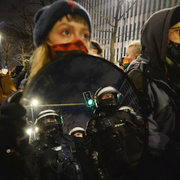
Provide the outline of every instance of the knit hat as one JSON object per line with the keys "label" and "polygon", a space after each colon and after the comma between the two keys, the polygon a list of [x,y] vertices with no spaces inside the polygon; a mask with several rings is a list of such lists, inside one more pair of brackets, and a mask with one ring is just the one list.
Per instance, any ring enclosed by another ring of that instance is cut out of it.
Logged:
{"label": "knit hat", "polygon": [[72,1],[62,0],[60,0],[55,2],[50,5],[46,6],[42,8],[36,13],[34,21],[35,21],[35,27],[33,33],[33,38],[34,44],[37,48],[43,42],[52,28],[59,19],[68,14],[76,14],[82,16],[86,21],[89,27],[90,35],[91,33],[91,19],[89,14],[85,8],[76,2]]}
{"label": "knit hat", "polygon": [[173,14],[171,20],[170,27],[171,27],[178,23],[179,21],[180,23],[180,6],[177,8],[176,9]]}

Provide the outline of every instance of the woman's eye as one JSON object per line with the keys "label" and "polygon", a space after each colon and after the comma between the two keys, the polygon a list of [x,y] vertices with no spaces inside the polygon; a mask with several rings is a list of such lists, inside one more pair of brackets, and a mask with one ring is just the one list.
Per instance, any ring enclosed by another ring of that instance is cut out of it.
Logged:
{"label": "woman's eye", "polygon": [[175,30],[176,34],[177,32],[180,38],[180,29]]}
{"label": "woman's eye", "polygon": [[84,34],[84,38],[87,39],[89,39],[89,34]]}
{"label": "woman's eye", "polygon": [[68,36],[70,34],[68,30],[64,31],[63,30],[62,34]]}

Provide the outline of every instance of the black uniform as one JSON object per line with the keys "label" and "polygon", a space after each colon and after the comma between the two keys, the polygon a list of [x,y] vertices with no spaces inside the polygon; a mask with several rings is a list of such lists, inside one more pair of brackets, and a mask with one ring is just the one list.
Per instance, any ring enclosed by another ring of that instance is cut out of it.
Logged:
{"label": "black uniform", "polygon": [[41,179],[48,180],[54,180],[58,179],[69,180],[81,180],[83,179],[82,170],[81,166],[77,158],[76,150],[75,148],[75,144],[72,136],[66,135],[62,133],[58,132],[56,132],[55,136],[51,137],[48,135],[41,136],[40,140],[37,140],[32,143],[35,150],[36,155],[37,159],[40,169],[41,175]]}
{"label": "black uniform", "polygon": [[35,150],[37,161],[39,165],[41,174],[41,179],[50,180],[56,180],[60,179],[67,180],[83,180],[82,169],[80,164],[78,160],[77,159],[77,155],[76,151],[75,144],[73,137],[69,135],[65,135],[62,130],[60,117],[59,116],[54,110],[46,110],[41,112],[36,120],[35,125],[40,128],[39,136],[39,140],[34,141],[32,144]]}
{"label": "black uniform", "polygon": [[[132,172],[137,166],[140,160],[143,153],[144,147],[144,123],[141,117],[135,115],[135,113],[130,111],[129,109],[116,111],[117,106],[117,98],[109,98],[99,102],[98,105],[99,105],[94,114],[89,121],[86,130],[86,138],[90,145],[90,151],[89,155],[91,158],[91,162],[94,169],[97,179],[104,179],[102,180],[111,179],[121,179],[126,173],[130,171]],[[104,93],[112,93],[117,94],[117,89],[115,92],[107,90],[109,91]],[[98,102],[96,95],[96,102]],[[100,92],[100,98],[102,95]]]}

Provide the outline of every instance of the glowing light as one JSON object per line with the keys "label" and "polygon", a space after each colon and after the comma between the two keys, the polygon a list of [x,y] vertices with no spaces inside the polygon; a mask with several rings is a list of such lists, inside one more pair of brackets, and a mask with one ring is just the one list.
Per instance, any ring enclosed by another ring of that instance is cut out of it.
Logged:
{"label": "glowing light", "polygon": [[38,102],[37,100],[33,100],[32,103],[33,106],[35,106],[39,103]]}
{"label": "glowing light", "polygon": [[87,101],[89,102],[87,102],[89,106],[93,105],[93,100],[91,99],[89,100]]}
{"label": "glowing light", "polygon": [[6,153],[10,153],[11,151],[11,149],[7,149],[6,152]]}
{"label": "glowing light", "polygon": [[28,132],[26,133],[30,135],[32,133],[32,129],[28,129],[26,132]]}

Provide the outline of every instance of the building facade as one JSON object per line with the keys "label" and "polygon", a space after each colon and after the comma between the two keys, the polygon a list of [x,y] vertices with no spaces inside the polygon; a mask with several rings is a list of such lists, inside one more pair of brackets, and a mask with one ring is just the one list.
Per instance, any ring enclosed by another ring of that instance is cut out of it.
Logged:
{"label": "building facade", "polygon": [[[102,44],[104,52],[104,58],[110,61],[110,47],[112,35],[111,31],[117,28],[116,37],[114,44],[114,51],[115,55],[114,58],[116,63],[121,57],[125,56],[128,44],[135,40],[140,40],[141,34],[141,29],[145,21],[155,12],[162,9],[175,6],[180,4],[180,0],[82,0],[77,1],[84,6],[89,12],[91,16],[92,20],[93,27],[92,38]],[[118,16],[119,19],[116,28],[115,23],[114,17],[117,17],[117,9],[120,8]],[[118,1],[123,4],[118,7]],[[108,18],[109,22],[105,19]]]}

